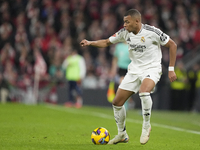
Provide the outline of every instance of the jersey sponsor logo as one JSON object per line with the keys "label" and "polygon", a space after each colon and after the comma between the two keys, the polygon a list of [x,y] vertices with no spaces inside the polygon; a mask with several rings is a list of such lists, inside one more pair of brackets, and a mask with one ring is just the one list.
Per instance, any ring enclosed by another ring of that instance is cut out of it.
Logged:
{"label": "jersey sponsor logo", "polygon": [[141,42],[145,42],[145,38],[143,37],[141,37]]}
{"label": "jersey sponsor logo", "polygon": [[137,52],[143,52],[144,50],[145,48],[146,50],[146,46],[144,45],[142,45],[130,44],[131,49]]}

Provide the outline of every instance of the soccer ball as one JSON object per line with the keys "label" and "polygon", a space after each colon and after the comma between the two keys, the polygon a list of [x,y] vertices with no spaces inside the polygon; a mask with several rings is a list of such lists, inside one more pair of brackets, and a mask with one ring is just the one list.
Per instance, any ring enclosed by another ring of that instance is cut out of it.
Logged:
{"label": "soccer ball", "polygon": [[97,127],[99,128],[94,129],[91,135],[91,139],[94,144],[100,145],[104,145],[108,143],[110,139],[110,134],[108,130],[102,127]]}

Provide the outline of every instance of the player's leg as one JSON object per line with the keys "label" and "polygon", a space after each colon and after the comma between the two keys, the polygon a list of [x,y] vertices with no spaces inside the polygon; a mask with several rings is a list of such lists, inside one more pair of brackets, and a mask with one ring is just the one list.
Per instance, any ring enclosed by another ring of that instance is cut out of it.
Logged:
{"label": "player's leg", "polygon": [[132,75],[134,74],[127,73],[125,76],[118,89],[115,97],[112,103],[113,105],[114,115],[118,129],[118,135],[114,138],[111,140],[110,140],[108,144],[116,144],[120,142],[128,142],[129,138],[127,133],[126,132],[125,122],[126,116],[126,111],[124,106],[123,106],[126,100],[133,94],[138,92],[139,90],[140,81],[137,75]]}
{"label": "player's leg", "polygon": [[[120,77],[119,82],[120,84],[124,78],[125,74],[126,76],[127,70],[128,69],[119,69],[119,73]],[[128,111],[128,102],[130,98],[131,97],[129,97],[124,104],[126,112]]]}
{"label": "player's leg", "polygon": [[155,87],[155,83],[152,79],[146,78],[145,78],[142,83],[140,87],[139,94],[141,101],[142,108],[143,120],[142,133],[140,139],[140,143],[142,144],[146,144],[148,142],[150,134],[151,129],[150,120],[152,105],[152,100],[150,94],[150,93],[153,89]]}
{"label": "player's leg", "polygon": [[116,144],[122,142],[126,142],[124,143],[128,142],[129,138],[127,133],[126,132],[125,120],[126,118],[126,111],[124,105],[124,104],[126,101],[133,93],[132,91],[129,91],[118,88],[116,95],[112,103],[113,105],[114,117],[117,125],[118,131],[118,135],[114,138],[111,140],[110,140],[108,144]]}
{"label": "player's leg", "polygon": [[72,107],[73,106],[73,102],[74,98],[73,95],[74,85],[74,81],[68,81],[68,92],[69,96],[68,94],[68,100],[65,104],[66,107]]}
{"label": "player's leg", "polygon": [[81,88],[79,83],[75,82],[75,89],[77,94],[76,99],[75,107],[77,108],[81,108],[83,104],[82,93]]}

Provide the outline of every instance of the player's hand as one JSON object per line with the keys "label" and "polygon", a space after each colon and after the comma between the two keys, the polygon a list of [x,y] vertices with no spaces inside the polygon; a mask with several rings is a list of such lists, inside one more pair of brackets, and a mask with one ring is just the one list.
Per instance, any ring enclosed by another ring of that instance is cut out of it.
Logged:
{"label": "player's hand", "polygon": [[176,80],[177,79],[176,75],[174,71],[168,71],[168,75],[170,82],[172,82]]}
{"label": "player's hand", "polygon": [[82,46],[89,46],[91,42],[85,39],[81,41],[80,44]]}
{"label": "player's hand", "polygon": [[82,80],[80,78],[77,82],[78,85],[81,85]]}

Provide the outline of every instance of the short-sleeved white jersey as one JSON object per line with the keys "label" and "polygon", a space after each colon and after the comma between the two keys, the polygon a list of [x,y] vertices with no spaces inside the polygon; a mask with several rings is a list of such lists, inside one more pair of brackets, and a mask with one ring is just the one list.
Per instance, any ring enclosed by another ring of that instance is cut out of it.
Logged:
{"label": "short-sleeved white jersey", "polygon": [[128,67],[128,72],[134,74],[142,73],[144,69],[145,70],[149,68],[154,68],[156,67],[161,68],[161,64],[162,54],[161,50],[160,45],[164,45],[169,41],[170,37],[157,28],[156,27],[145,24],[144,26],[143,23],[141,29],[136,35],[131,32],[130,33],[124,28],[121,29],[113,35],[114,36],[109,37],[110,42],[114,44],[120,42],[126,42],[129,46],[129,56],[131,60],[131,62]]}

